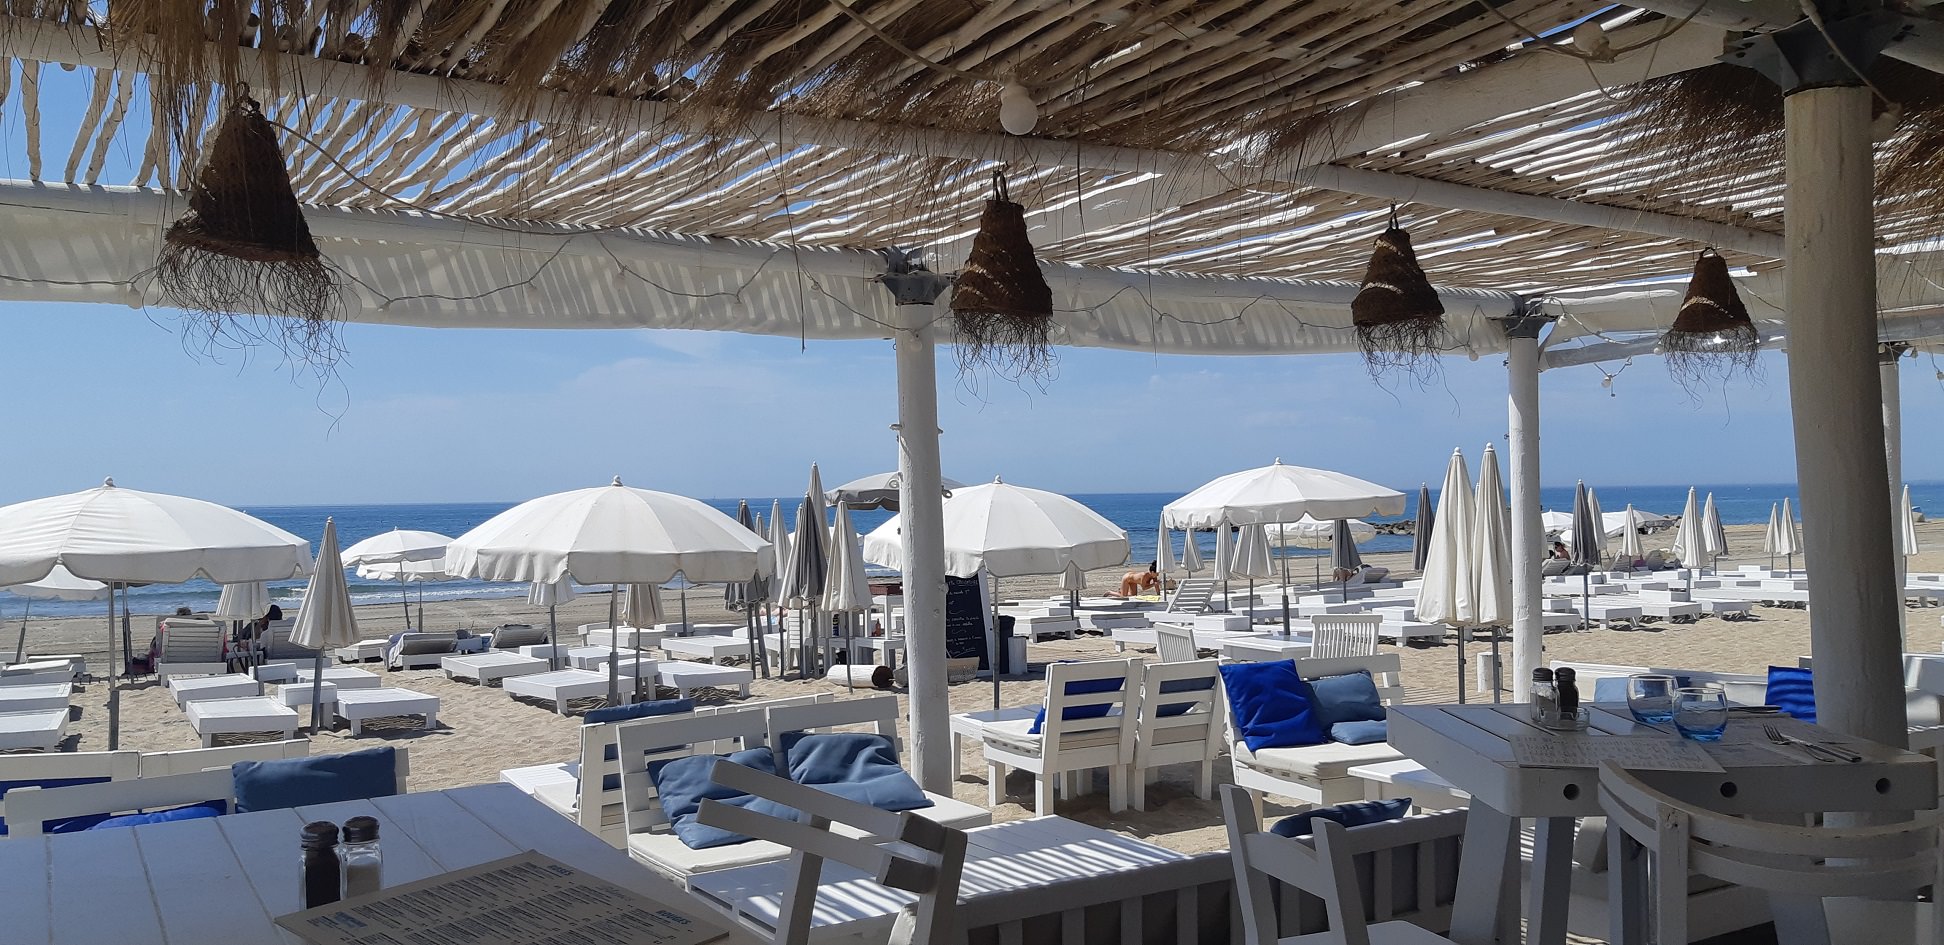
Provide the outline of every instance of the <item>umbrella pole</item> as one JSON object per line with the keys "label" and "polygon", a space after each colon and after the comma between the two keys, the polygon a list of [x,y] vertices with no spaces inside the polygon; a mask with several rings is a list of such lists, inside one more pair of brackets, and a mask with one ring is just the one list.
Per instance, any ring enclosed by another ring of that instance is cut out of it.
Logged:
{"label": "umbrella pole", "polygon": [[1288,556],[1286,546],[1280,555],[1282,576],[1281,598],[1282,602],[1282,624],[1283,636],[1287,639],[1291,634],[1291,620],[1288,585]]}
{"label": "umbrella pole", "polygon": [[1000,663],[1003,649],[1009,650],[1009,641],[1002,639],[1000,635],[1000,617],[998,609],[999,595],[999,578],[995,575],[992,580],[991,633],[992,642],[990,660],[993,685],[993,707],[996,711],[1000,706],[1001,691],[1000,684]]}
{"label": "umbrella pole", "polygon": [[609,685],[609,705],[614,706],[620,705],[618,683],[619,636],[618,615],[618,584],[611,584],[608,629],[610,636]]}
{"label": "umbrella pole", "polygon": [[678,635],[687,637],[692,632],[689,622],[686,595],[689,584],[684,573],[682,587],[678,589],[681,629]]}
{"label": "umbrella pole", "polygon": [[311,732],[315,734],[321,731],[322,722],[321,705],[321,687],[323,683],[324,660],[323,649],[319,648],[314,659],[314,669],[311,688]]}
{"label": "umbrella pole", "polygon": [[412,622],[408,590],[403,561],[399,566],[399,581],[401,593],[401,606],[405,622],[405,630],[409,633],[412,629]]}
{"label": "umbrella pole", "polygon": [[110,609],[108,617],[108,626],[107,649],[104,655],[107,686],[107,710],[109,727],[108,738],[108,751],[118,750],[119,744],[120,714],[119,691],[116,685],[113,658],[116,604],[115,585],[110,584]]}
{"label": "umbrella pole", "polygon": [[28,620],[31,614],[31,600],[29,600],[24,608],[22,625],[18,636],[14,663],[22,662],[24,651],[24,642],[28,624]]}
{"label": "umbrella pole", "polygon": [[1588,630],[1592,629],[1590,614],[1590,575],[1582,572],[1583,590],[1583,629]]}
{"label": "umbrella pole", "polygon": [[1466,661],[1465,656],[1465,645],[1470,628],[1460,625],[1453,625],[1457,635],[1457,653],[1458,657],[1457,674],[1457,700],[1460,705],[1465,704],[1467,700],[1467,688],[1465,678]]}
{"label": "umbrella pole", "polygon": [[557,606],[549,604],[549,671],[557,671],[559,667],[559,656],[557,630]]}

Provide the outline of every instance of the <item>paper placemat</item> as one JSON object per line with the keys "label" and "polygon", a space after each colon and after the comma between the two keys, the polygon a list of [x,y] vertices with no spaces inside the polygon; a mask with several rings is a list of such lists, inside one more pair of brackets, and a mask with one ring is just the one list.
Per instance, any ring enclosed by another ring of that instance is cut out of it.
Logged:
{"label": "paper placemat", "polygon": [[1626,769],[1707,772],[1723,772],[1723,768],[1696,743],[1682,739],[1650,736],[1621,736],[1570,733],[1560,734],[1515,735],[1510,738],[1514,761],[1522,767],[1595,768],[1611,760]]}
{"label": "paper placemat", "polygon": [[726,933],[625,889],[583,873],[542,854],[529,851],[475,867],[447,873],[315,909],[278,917],[276,923],[305,941],[319,945],[461,945],[528,945],[539,942],[561,945],[698,945],[725,937]]}

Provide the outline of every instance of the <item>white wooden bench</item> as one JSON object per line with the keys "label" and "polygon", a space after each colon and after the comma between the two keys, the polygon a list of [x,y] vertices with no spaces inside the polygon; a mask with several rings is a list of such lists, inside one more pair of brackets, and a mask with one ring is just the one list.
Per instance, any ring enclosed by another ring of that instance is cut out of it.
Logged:
{"label": "white wooden bench", "polygon": [[[1248,790],[1259,814],[1264,794],[1285,797],[1312,804],[1335,804],[1364,798],[1363,780],[1348,774],[1351,767],[1400,759],[1404,756],[1386,743],[1350,745],[1330,741],[1308,746],[1268,748],[1253,753],[1236,735],[1232,712],[1226,712],[1233,784]],[[1396,652],[1366,657],[1329,659],[1313,658],[1295,660],[1297,672],[1306,680],[1363,671],[1371,673],[1381,701],[1392,705],[1402,700],[1405,692],[1400,680],[1401,661]]]}
{"label": "white wooden bench", "polygon": [[280,733],[284,740],[294,739],[299,725],[299,715],[292,709],[284,706],[269,698],[257,696],[236,698],[204,699],[189,702],[184,709],[193,731],[199,736],[204,747],[213,746],[215,736],[222,734]]}
{"label": "white wooden bench", "polygon": [[481,687],[509,677],[547,672],[548,661],[505,651],[493,651],[484,653],[444,656],[440,662],[440,667],[449,679],[472,679]]}

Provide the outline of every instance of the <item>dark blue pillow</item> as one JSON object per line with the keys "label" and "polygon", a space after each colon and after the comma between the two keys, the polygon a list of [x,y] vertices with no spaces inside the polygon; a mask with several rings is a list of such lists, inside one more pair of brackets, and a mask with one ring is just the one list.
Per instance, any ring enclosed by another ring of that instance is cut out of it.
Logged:
{"label": "dark blue pillow", "polygon": [[[1159,684],[1159,694],[1205,691],[1215,686],[1215,676],[1206,676],[1197,678],[1166,680]],[[1157,717],[1170,717],[1184,714],[1194,707],[1197,703],[1188,702],[1184,703],[1162,704],[1156,711]]]}
{"label": "dark blue pillow", "polygon": [[227,813],[227,801],[213,800],[197,804],[151,812],[110,817],[85,829],[90,830],[99,830],[196,819],[213,818]]}
{"label": "dark blue pillow", "polygon": [[1405,797],[1383,800],[1352,802],[1309,810],[1283,819],[1270,828],[1272,833],[1286,837],[1298,837],[1313,834],[1315,820],[1329,820],[1346,827],[1352,827],[1400,819],[1408,813],[1412,799]]}
{"label": "dark blue pillow", "polygon": [[[1125,676],[1121,677],[1073,681],[1066,684],[1065,691],[1067,695],[1082,695],[1119,691],[1125,683]],[[1109,703],[1068,707],[1064,710],[1062,718],[1068,720],[1099,718],[1108,715],[1114,707]],[[1041,706],[1029,730],[1029,734],[1040,734],[1045,718],[1045,707]]]}
{"label": "dark blue pillow", "polygon": [[625,705],[605,707],[588,711],[583,715],[583,724],[599,724],[632,720],[693,711],[696,705],[692,699],[673,699],[669,700],[651,700]]}
{"label": "dark blue pillow", "polygon": [[788,819],[796,819],[794,810],[745,792],[721,786],[712,780],[711,771],[719,758],[768,774],[776,774],[773,752],[765,747],[742,750],[725,755],[697,755],[648,763],[647,773],[655,785],[664,813],[670,819],[672,832],[689,848],[700,849],[746,842],[752,838],[700,823],[696,818],[702,800],[710,799],[734,806],[748,808]]}
{"label": "dark blue pillow", "polygon": [[237,812],[283,809],[397,795],[396,751],[389,746],[363,750],[291,759],[237,762],[231,766]]}
{"label": "dark blue pillow", "polygon": [[[4,797],[7,792],[16,788],[35,787],[47,789],[85,784],[104,783],[111,779],[106,777],[84,777],[80,778],[66,778],[14,780],[0,781],[0,798]],[[43,832],[52,832],[61,821],[48,821],[43,824]],[[0,818],[0,838],[8,835],[5,820]],[[95,822],[89,818],[90,823]],[[80,820],[85,818],[74,818]]]}
{"label": "dark blue pillow", "polygon": [[894,812],[928,807],[934,804],[898,762],[893,741],[877,733],[841,733],[819,734],[794,732],[781,735],[790,780],[863,804]]}
{"label": "dark blue pillow", "polygon": [[1342,744],[1357,745],[1378,743],[1387,741],[1387,721],[1360,720],[1334,723],[1329,730],[1331,740]]}
{"label": "dark blue pillow", "polygon": [[1768,704],[1775,706],[1784,714],[1805,722],[1816,723],[1817,713],[1810,669],[1804,668],[1769,666],[1765,699]]}
{"label": "dark blue pillow", "polygon": [[1372,676],[1366,670],[1348,674],[1308,680],[1312,698],[1322,725],[1328,726],[1343,722],[1382,721],[1387,717]]}
{"label": "dark blue pillow", "polygon": [[1298,676],[1293,659],[1264,662],[1223,664],[1220,668],[1235,729],[1250,750],[1320,744],[1327,740],[1324,729],[1311,702],[1307,684]]}

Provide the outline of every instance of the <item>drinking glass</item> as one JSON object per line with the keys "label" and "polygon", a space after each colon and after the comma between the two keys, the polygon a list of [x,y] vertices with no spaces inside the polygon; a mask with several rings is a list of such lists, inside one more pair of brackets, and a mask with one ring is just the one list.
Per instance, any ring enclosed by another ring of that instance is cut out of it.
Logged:
{"label": "drinking glass", "polygon": [[1728,717],[1728,710],[1724,689],[1715,686],[1680,688],[1675,691],[1674,723],[1682,736],[1698,741],[1718,741],[1723,737]]}
{"label": "drinking glass", "polygon": [[1678,685],[1673,675],[1639,674],[1628,677],[1627,700],[1630,712],[1637,721],[1649,724],[1666,723],[1674,718],[1674,692]]}

